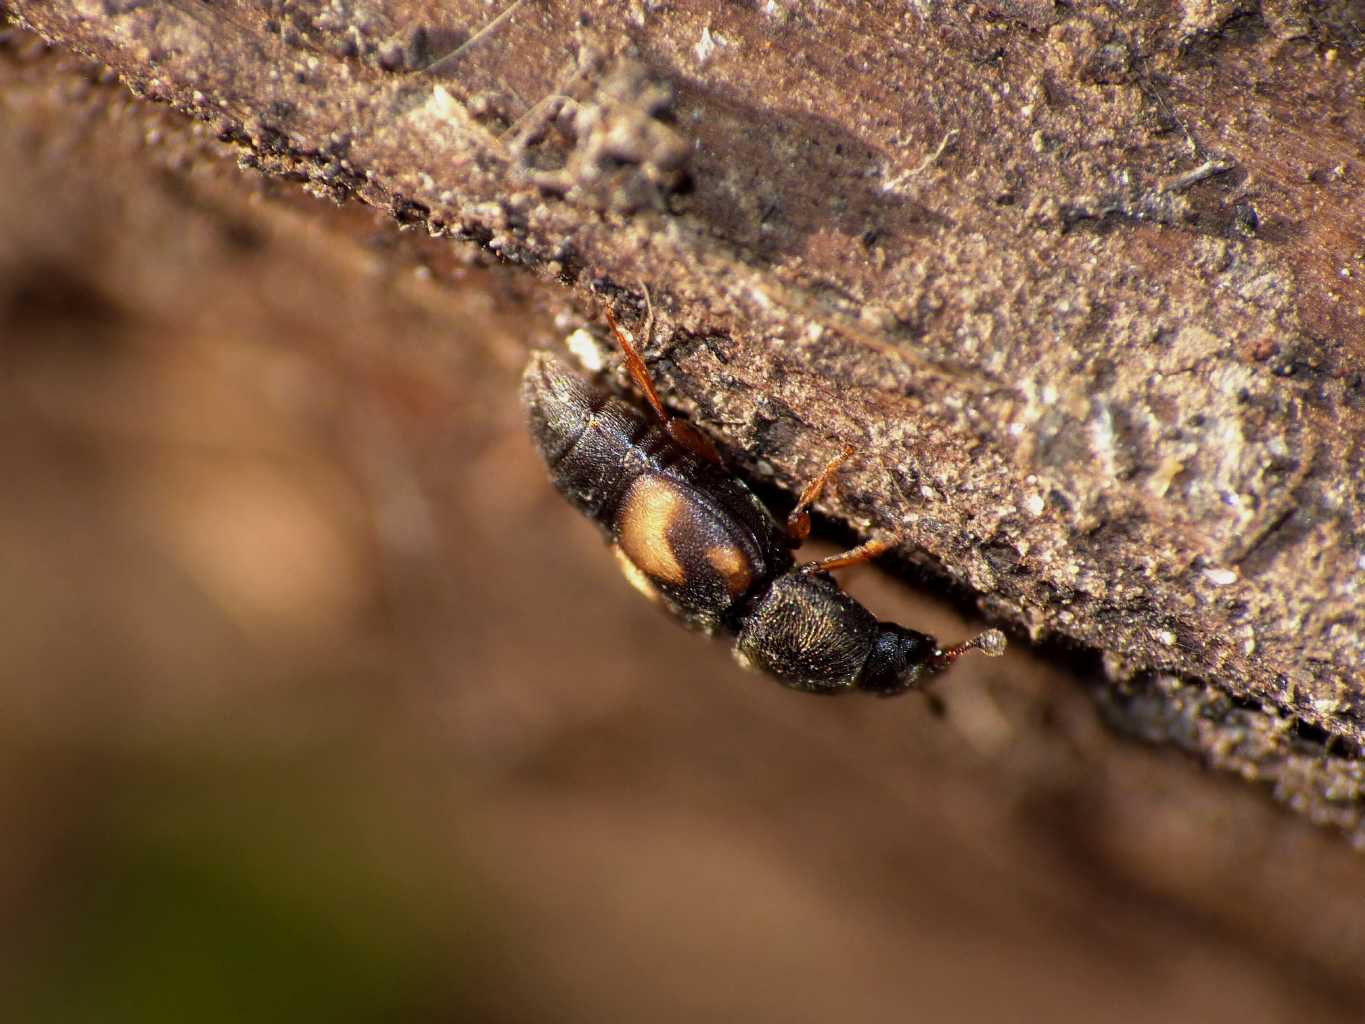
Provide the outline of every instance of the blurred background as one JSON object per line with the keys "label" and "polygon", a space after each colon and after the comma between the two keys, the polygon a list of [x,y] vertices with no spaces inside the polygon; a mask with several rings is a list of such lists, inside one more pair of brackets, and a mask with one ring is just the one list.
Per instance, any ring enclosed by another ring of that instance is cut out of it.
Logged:
{"label": "blurred background", "polygon": [[[816,699],[738,670],[725,646],[684,632],[629,590],[598,536],[550,487],[523,427],[515,386],[529,348],[553,344],[585,320],[555,288],[452,245],[407,234],[358,206],[339,208],[239,169],[207,129],[132,97],[97,70],[13,30],[0,43],[0,906],[0,988],[21,1021],[449,1020],[1359,1020],[1365,1012],[1365,869],[1341,840],[1275,808],[1262,791],[1110,734],[1096,716],[1083,660],[1015,645],[1004,660],[966,659],[940,689],[947,713],[936,717],[922,700]],[[955,640],[977,629],[919,582],[858,569],[848,583],[879,614]]]}

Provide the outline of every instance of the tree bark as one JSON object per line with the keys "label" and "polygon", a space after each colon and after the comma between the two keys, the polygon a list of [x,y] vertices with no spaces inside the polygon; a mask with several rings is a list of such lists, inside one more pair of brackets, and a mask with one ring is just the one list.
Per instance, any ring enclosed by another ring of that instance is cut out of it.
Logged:
{"label": "tree bark", "polygon": [[468,238],[573,290],[587,308],[611,301],[639,329],[647,286],[657,315],[648,359],[668,400],[710,431],[737,466],[794,490],[846,442],[859,450],[822,508],[861,534],[894,533],[905,558],[934,568],[1015,634],[1103,653],[1115,720],[1153,739],[1173,739],[1248,775],[1272,778],[1293,802],[1353,830],[1361,821],[1359,750],[1365,739],[1365,352],[1365,74],[1360,57],[1365,16],[1355,2],[1194,1],[1137,11],[1028,2],[902,5],[518,3],[491,19],[484,4],[409,0],[317,2],[13,0],[20,22],[113,68],[135,91],[205,119],[252,164],[337,199],[357,197],[436,234]]}

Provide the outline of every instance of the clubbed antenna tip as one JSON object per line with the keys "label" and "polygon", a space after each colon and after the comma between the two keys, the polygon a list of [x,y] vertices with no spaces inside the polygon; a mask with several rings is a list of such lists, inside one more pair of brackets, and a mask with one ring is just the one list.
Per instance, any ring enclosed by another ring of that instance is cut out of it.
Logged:
{"label": "clubbed antenna tip", "polygon": [[988,657],[998,657],[1004,654],[1006,646],[1006,638],[1004,633],[997,629],[989,629],[980,634],[969,643]]}
{"label": "clubbed antenna tip", "polygon": [[1003,655],[1006,645],[1005,635],[999,629],[990,629],[969,640],[938,652],[935,660],[940,670],[951,664],[961,655],[971,650],[978,650],[987,656],[994,657]]}

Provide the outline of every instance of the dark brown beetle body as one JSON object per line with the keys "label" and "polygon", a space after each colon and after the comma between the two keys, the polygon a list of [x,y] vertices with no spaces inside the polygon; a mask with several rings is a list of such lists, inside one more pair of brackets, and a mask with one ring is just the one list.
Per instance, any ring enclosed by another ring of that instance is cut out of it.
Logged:
{"label": "dark brown beetle body", "polygon": [[[815,693],[855,688],[890,696],[910,689],[973,646],[993,655],[1003,649],[1003,636],[994,630],[944,651],[931,636],[875,619],[863,606],[843,592],[822,565],[853,564],[886,546],[868,544],[845,557],[797,567],[792,553],[806,530],[782,527],[743,482],[726,471],[705,442],[699,445],[661,410],[634,347],[621,336],[633,369],[659,415],[652,415],[590,384],[547,353],[534,354],[523,376],[523,396],[533,436],[559,491],[604,529],[627,577],[637,588],[697,629],[737,635],[736,655],[743,664],[766,671],[788,686]],[[818,493],[824,477],[803,498],[803,506]]]}
{"label": "dark brown beetle body", "polygon": [[534,355],[523,377],[523,393],[533,435],[550,470],[552,481],[572,504],[604,527],[637,586],[650,585],[659,599],[691,625],[709,632],[733,627],[734,616],[751,590],[763,587],[795,563],[780,528],[748,488],[716,464],[679,444],[654,417],[586,382],[545,353]]}

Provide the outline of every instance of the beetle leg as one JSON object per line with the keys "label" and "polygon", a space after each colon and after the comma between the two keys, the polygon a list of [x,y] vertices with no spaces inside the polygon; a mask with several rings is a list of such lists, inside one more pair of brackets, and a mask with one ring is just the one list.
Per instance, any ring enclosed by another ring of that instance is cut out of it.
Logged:
{"label": "beetle leg", "polygon": [[[604,307],[604,314],[624,354],[630,375],[673,439],[696,454],[716,464],[722,463],[719,454],[711,440],[697,428],[686,421],[670,416],[659,397],[639,349],[618,323],[610,307]],[[654,313],[648,290],[642,283],[647,309],[644,336],[647,345],[653,329]]]}
{"label": "beetle leg", "polygon": [[[667,423],[671,418],[663,406],[639,350],[629,336],[622,330],[609,306],[603,308],[606,318],[624,354],[630,375],[660,420]],[[652,314],[647,324],[652,328]]]}
{"label": "beetle leg", "polygon": [[852,456],[855,450],[852,445],[845,445],[841,453],[829,462],[819,475],[804,489],[795,507],[789,515],[786,522],[786,529],[795,546],[800,546],[808,537],[812,528],[808,509],[820,496],[830,478],[842,463]]}
{"label": "beetle leg", "polygon": [[889,539],[875,538],[847,551],[802,564],[797,571],[804,573],[827,572],[867,562],[889,549],[893,545]]}

